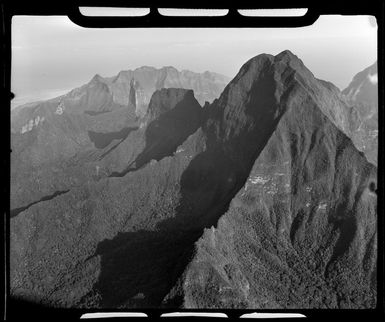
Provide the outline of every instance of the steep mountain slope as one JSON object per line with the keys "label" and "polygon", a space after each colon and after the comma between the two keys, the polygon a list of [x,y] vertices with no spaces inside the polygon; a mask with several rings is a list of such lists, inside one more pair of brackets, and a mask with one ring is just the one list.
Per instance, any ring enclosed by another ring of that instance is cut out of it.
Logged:
{"label": "steep mountain slope", "polygon": [[[160,91],[154,95],[143,123],[106,157],[114,160],[114,154],[125,156],[126,164],[117,163],[121,170],[93,182],[88,182],[50,200],[36,203],[11,220],[11,291],[14,296],[55,306],[74,307],[157,307],[161,305],[207,308],[214,307],[355,307],[373,307],[375,299],[376,211],[376,167],[370,164],[340,129],[343,125],[338,116],[345,111],[341,101],[328,83],[316,80],[297,57],[287,50],[276,56],[262,54],[248,61],[225,89],[219,99],[199,110],[190,91]],[[145,130],[145,145],[138,156],[129,153],[129,142],[140,130]],[[217,224],[217,230],[203,230]],[[289,296],[286,290],[289,285],[293,294]]]}
{"label": "steep mountain slope", "polygon": [[29,127],[29,123],[37,117],[47,119],[47,117],[53,117],[56,115],[63,115],[63,113],[76,114],[82,115],[84,114],[93,116],[126,107],[126,105],[121,104],[117,104],[113,101],[113,97],[112,93],[102,77],[96,74],[88,83],[79,88],[77,88],[62,96],[43,102],[39,102],[34,104],[30,104],[13,110],[11,114],[11,126],[13,133],[19,133],[23,134],[31,131],[33,127]]}
{"label": "steep mountain slope", "polygon": [[216,226],[206,230],[202,238],[196,243],[195,256],[178,285],[166,299],[166,303],[178,304],[190,308],[349,308],[376,307],[376,198],[375,189],[377,172],[355,148],[349,138],[336,128],[310,99],[300,102],[289,99],[287,109],[265,147],[254,164],[246,183],[232,201],[228,210]]}
{"label": "steep mountain slope", "polygon": [[[268,141],[254,163],[246,182],[233,199],[225,215],[221,217],[218,223],[206,231],[195,247],[194,258],[174,288],[164,300],[164,304],[195,308],[314,308],[345,308],[374,307],[376,296],[376,221],[376,168],[368,163],[363,155],[357,151],[350,139],[339,130],[331,121],[336,119],[329,114],[330,119],[324,113],[327,100],[321,101],[320,91],[313,92],[315,79],[311,78],[298,59],[289,52],[285,52],[275,57],[258,57],[248,62],[218,100],[211,108],[216,117],[208,121],[216,138],[224,143],[227,148],[226,155],[232,155],[245,165],[245,151],[262,145],[257,140],[265,135],[254,122],[258,120],[257,124],[271,124],[265,128],[274,128],[274,134],[266,133]],[[252,135],[255,140],[246,139],[247,135]]]}
{"label": "steep mountain slope", "polygon": [[351,131],[353,139],[358,148],[365,153],[369,161],[377,165],[378,143],[378,81],[377,62],[355,75],[352,81],[347,88],[342,91],[342,93],[350,107],[349,122],[351,127]]}
{"label": "steep mountain slope", "polygon": [[[342,91],[342,92],[350,103],[353,104],[361,103],[373,108],[378,107],[378,78],[377,61],[374,64],[368,67],[354,76],[353,79],[347,88]],[[364,110],[360,112],[368,113],[369,112]]]}
{"label": "steep mountain slope", "polygon": [[[139,235],[143,245],[136,245],[131,251],[134,257],[138,257],[136,264],[146,265],[147,257],[141,253],[152,243],[151,251],[158,252],[151,255],[150,261],[159,260],[160,250],[166,247],[164,251],[171,250],[164,242],[174,242],[172,237],[165,233],[141,234],[140,229],[154,229],[157,222],[173,214],[168,210],[175,206],[173,196],[177,188],[180,175],[189,160],[184,154],[177,152],[179,160],[171,162],[171,158],[164,154],[159,155],[158,143],[162,146],[167,142],[168,153],[172,156],[178,146],[192,133],[196,131],[200,123],[201,108],[190,90],[178,89],[164,89],[155,93],[150,105],[147,124],[129,134],[120,148],[115,148],[123,155],[127,168],[131,156],[137,165],[125,174],[114,177],[103,176],[96,180],[90,180],[50,199],[35,203],[11,219],[11,243],[12,289],[14,295],[52,305],[64,306],[85,305],[92,303],[96,305],[116,305],[129,298],[114,298],[114,288],[103,284],[106,267],[100,265],[98,252],[104,252],[104,245],[109,245],[108,239],[118,237],[125,233],[132,234],[132,240],[136,240]],[[108,280],[115,277],[119,279],[115,287],[120,285],[120,276],[114,272],[106,275]],[[157,134],[157,128],[168,130],[160,134],[161,141],[157,135],[154,139],[152,134]],[[145,273],[158,273],[152,268],[146,267]],[[178,248],[175,247],[171,256],[178,256]],[[122,291],[132,293],[138,286]],[[101,285],[97,284],[97,279],[100,272]],[[107,254],[115,254],[107,246]],[[184,246],[183,234],[178,237]],[[158,164],[155,159],[166,158]],[[126,153],[126,149],[131,149],[132,153]],[[153,121],[153,115],[159,115]],[[132,273],[127,267],[127,274]],[[97,300],[102,295],[102,301]]]}
{"label": "steep mountain slope", "polygon": [[[65,95],[47,101],[30,104],[14,109],[11,114],[11,207],[13,215],[18,213],[30,204],[64,191],[73,186],[77,186],[88,180],[94,180],[106,175],[123,172],[127,165],[127,157],[135,158],[144,145],[142,132],[132,137],[126,143],[119,147],[129,134],[145,123],[141,118],[145,116],[150,99],[155,91],[162,88],[182,87],[196,89],[202,102],[218,97],[228,81],[226,77],[215,73],[207,72],[200,74],[187,71],[178,71],[172,67],[157,69],[150,67],[144,67],[131,71],[122,71],[116,77],[106,78],[96,75],[86,84],[69,92]],[[164,140],[164,146],[169,143]]]}
{"label": "steep mountain slope", "polygon": [[[91,116],[67,109],[60,115],[46,116],[45,123],[35,128],[26,135],[16,133],[11,136],[12,141],[11,172],[11,216],[15,215],[29,205],[38,201],[89,181],[99,180],[103,177],[116,173],[128,171],[129,164],[137,163],[137,168],[164,154],[172,153],[181,142],[199,126],[200,122],[201,107],[195,99],[191,90],[177,89],[164,89],[154,94],[154,100],[149,102],[151,113],[142,121],[140,129],[138,122],[134,121],[126,108]],[[155,122],[154,113],[159,117],[164,114],[160,119]],[[182,127],[180,132],[177,127]]]}
{"label": "steep mountain slope", "polygon": [[13,129],[11,136],[11,209],[23,207],[44,197],[66,189],[71,186],[78,185],[95,172],[95,165],[87,166],[87,162],[94,162],[103,152],[95,148],[95,133],[107,133],[112,135],[111,139],[123,138],[131,131],[137,127],[134,112],[125,107],[114,104],[111,95],[105,84],[95,78],[86,86],[81,91],[75,90],[62,97],[26,107],[18,112],[12,120],[11,125]]}

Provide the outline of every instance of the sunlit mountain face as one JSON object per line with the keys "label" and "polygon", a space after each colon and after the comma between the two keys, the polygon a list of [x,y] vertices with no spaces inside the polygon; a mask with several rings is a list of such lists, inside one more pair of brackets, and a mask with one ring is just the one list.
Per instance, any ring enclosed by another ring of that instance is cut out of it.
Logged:
{"label": "sunlit mountain face", "polygon": [[355,75],[348,87],[342,91],[342,93],[351,109],[351,115],[349,123],[351,127],[353,140],[359,149],[364,152],[368,159],[368,160],[377,165],[378,145],[378,80],[377,61],[374,64]]}

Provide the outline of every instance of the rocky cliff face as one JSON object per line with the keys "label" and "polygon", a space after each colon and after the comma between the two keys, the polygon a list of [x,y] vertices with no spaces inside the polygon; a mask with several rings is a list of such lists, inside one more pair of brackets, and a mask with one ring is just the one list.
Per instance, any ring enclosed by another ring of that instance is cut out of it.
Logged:
{"label": "rocky cliff face", "polygon": [[[368,67],[354,76],[353,79],[347,88],[342,91],[343,94],[349,102],[353,105],[359,103],[365,104],[367,106],[378,107],[378,78],[377,61],[374,64]],[[363,114],[364,113],[369,111],[362,110]]]}
{"label": "rocky cliff face", "polygon": [[146,114],[147,106],[148,101],[146,97],[146,94],[138,81],[135,80],[135,78],[132,78],[130,82],[130,87],[128,95],[129,95],[128,102],[129,107],[133,107],[135,112],[136,116],[141,117],[142,117]]}
{"label": "rocky cliff face", "polygon": [[175,68],[171,66],[165,67],[158,69],[152,67],[144,66],[133,70],[121,71],[116,77],[106,78],[105,81],[113,94],[114,102],[126,106],[130,96],[130,83],[133,78],[135,81],[137,94],[139,88],[139,94],[136,95],[136,115],[140,117],[144,116],[152,95],[157,90],[163,88],[177,88],[192,89],[197,100],[203,106],[205,101],[211,102],[220,95],[224,88],[230,80],[225,76],[212,72],[196,73],[185,70],[179,71]]}
{"label": "rocky cliff face", "polygon": [[355,75],[352,81],[347,88],[342,91],[342,94],[346,100],[350,108],[349,121],[353,139],[359,149],[364,152],[370,162],[377,165],[378,145],[378,81],[377,62]]}
{"label": "rocky cliff face", "polygon": [[201,109],[191,90],[175,89],[162,89],[152,96],[149,107],[138,128],[125,137],[102,158],[108,170],[106,175],[94,181],[88,181],[50,199],[35,203],[11,219],[11,292],[13,296],[59,307],[116,307],[127,308],[150,307],[222,308],[373,308],[376,303],[376,174],[377,170],[352,143],[345,120],[346,105],[332,84],[317,80],[298,58],[288,50],[276,56],[263,54],[248,60],[217,100]]}

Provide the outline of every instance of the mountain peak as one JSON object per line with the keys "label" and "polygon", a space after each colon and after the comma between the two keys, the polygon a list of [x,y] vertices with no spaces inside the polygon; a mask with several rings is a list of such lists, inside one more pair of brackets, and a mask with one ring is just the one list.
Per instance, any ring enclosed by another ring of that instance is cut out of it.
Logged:
{"label": "mountain peak", "polygon": [[262,53],[250,59],[245,65],[251,62],[255,62],[259,63],[268,61],[272,61],[274,58],[274,56],[270,54],[264,53]]}
{"label": "mountain peak", "polygon": [[103,77],[98,74],[95,74],[93,78],[91,79],[90,83],[104,82],[102,81],[104,81]]}
{"label": "mountain peak", "polygon": [[275,71],[280,75],[288,68],[290,69],[284,74],[286,75],[284,78],[288,75],[287,72],[302,71],[306,79],[311,73],[306,68],[300,59],[289,50],[285,50],[275,56],[269,54],[263,53],[256,56],[252,58],[243,65],[240,71],[237,75],[233,81],[234,82],[242,81],[244,83],[250,88],[255,81],[257,79],[264,73],[270,71],[269,73]]}
{"label": "mountain peak", "polygon": [[252,71],[253,76],[249,77],[249,81],[252,82],[252,80],[255,75],[258,71],[262,70],[265,65],[266,67],[266,64],[271,65],[272,62],[274,58],[274,56],[269,54],[263,53],[262,53],[250,59],[243,65],[233,81],[234,81],[241,78],[248,73]]}
{"label": "mountain peak", "polygon": [[307,69],[300,58],[294,54],[289,50],[285,50],[275,56],[274,61],[275,62],[279,62],[287,64],[294,69],[299,70],[307,70]]}
{"label": "mountain peak", "polygon": [[289,50],[285,50],[279,53],[279,54],[275,56],[276,60],[285,60],[298,59],[298,57]]}
{"label": "mountain peak", "polygon": [[282,63],[287,64],[291,67],[295,69],[301,69],[306,68],[300,59],[294,54],[289,50],[285,50],[274,56],[270,54],[263,53],[256,56],[252,58],[247,62],[246,62],[242,68],[249,69],[252,65],[254,69],[259,69],[260,66],[264,66],[267,62],[270,66],[270,64],[277,63]]}
{"label": "mountain peak", "polygon": [[140,67],[139,67],[134,70],[134,72],[137,71],[154,71],[158,70],[156,68],[152,66],[145,65]]}
{"label": "mountain peak", "polygon": [[131,71],[125,70],[121,70],[116,76],[114,80],[114,81],[123,80],[128,77],[128,76],[130,72]]}
{"label": "mountain peak", "polygon": [[163,88],[154,92],[152,96],[148,107],[147,116],[151,119],[155,119],[161,114],[165,112],[165,110],[173,109],[178,103],[184,100],[195,100],[193,90],[189,89],[175,88]]}
{"label": "mountain peak", "polygon": [[163,69],[169,71],[174,71],[178,72],[178,71],[175,67],[170,65],[171,66],[165,66],[160,69]]}
{"label": "mountain peak", "polygon": [[315,78],[298,57],[287,49],[277,55],[261,54],[251,59],[243,66],[238,74],[228,85],[219,99],[210,110],[215,119],[222,119],[215,130],[216,135],[226,140],[230,139],[235,133],[239,133],[253,125],[253,121],[259,124],[261,119],[265,118],[264,123],[268,129],[268,123],[272,128],[281,115],[304,96],[315,104],[339,127],[343,129],[344,123],[339,119],[343,119],[344,112],[338,102],[338,95],[332,89],[330,85],[326,86]]}

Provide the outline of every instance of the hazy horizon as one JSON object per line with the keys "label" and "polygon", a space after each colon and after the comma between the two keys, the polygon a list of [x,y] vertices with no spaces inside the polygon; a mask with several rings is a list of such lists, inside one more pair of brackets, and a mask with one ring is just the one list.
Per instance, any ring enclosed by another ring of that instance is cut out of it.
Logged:
{"label": "hazy horizon", "polygon": [[321,16],[312,26],[297,28],[171,28],[90,29],[77,26],[64,16],[15,16],[12,21],[12,66],[11,89],[15,95],[12,107],[35,101],[49,99],[63,94],[86,83],[96,74],[106,77],[114,76],[121,70],[135,69],[144,65],[159,68],[170,65],[180,70],[190,70],[194,72],[201,73],[207,70],[233,78],[245,62],[251,58],[262,53],[266,53],[275,55],[287,48],[298,56],[317,78],[332,82],[342,90],[348,85],[354,75],[377,61],[377,26],[374,18],[367,16]]}

